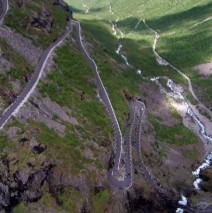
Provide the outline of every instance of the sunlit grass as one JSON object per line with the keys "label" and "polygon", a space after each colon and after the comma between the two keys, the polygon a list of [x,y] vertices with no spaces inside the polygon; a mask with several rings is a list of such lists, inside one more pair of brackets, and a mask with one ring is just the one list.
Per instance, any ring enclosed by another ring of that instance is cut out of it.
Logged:
{"label": "sunlit grass", "polygon": [[[129,3],[124,0],[111,1],[112,10],[114,14],[109,11],[109,1],[96,1],[92,0],[86,1],[86,7],[83,7],[83,1],[71,1],[67,0],[71,6],[81,11],[79,12],[75,11],[74,16],[82,22],[86,31],[90,32],[93,36],[106,46],[111,56],[117,59],[116,51],[118,40],[112,35],[112,31],[109,20],[115,22],[119,16],[118,27],[125,33],[126,37],[121,41],[124,45],[123,50],[125,54],[129,59],[129,63],[137,68],[142,70],[145,76],[160,75],[165,75],[171,78],[178,83],[184,84],[186,83],[178,73],[171,69],[166,67],[162,67],[158,65],[153,54],[152,47],[155,35],[144,26],[142,21],[136,30],[133,30],[140,19],[145,19],[150,26],[158,31],[161,36],[157,45],[157,50],[159,54],[185,73],[190,76],[196,90],[199,90],[200,99],[209,104],[212,97],[210,91],[211,87],[209,86],[212,82],[212,78],[204,79],[200,76],[196,74],[196,71],[192,68],[196,65],[210,61],[212,57],[212,46],[207,44],[212,43],[212,30],[210,30],[212,25],[212,20],[194,28],[191,28],[193,25],[211,16],[212,3],[208,0],[203,0],[199,1],[195,0],[186,0],[180,2],[176,0],[172,1],[162,0],[157,1],[153,0],[147,1],[142,0],[138,1],[133,0]],[[90,8],[89,12],[85,13],[87,7]],[[127,33],[132,32],[131,35]]]}

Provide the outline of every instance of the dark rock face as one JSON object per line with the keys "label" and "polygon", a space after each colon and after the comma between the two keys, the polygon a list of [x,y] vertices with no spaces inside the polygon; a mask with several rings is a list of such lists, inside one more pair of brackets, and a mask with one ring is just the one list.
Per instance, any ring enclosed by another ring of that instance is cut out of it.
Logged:
{"label": "dark rock face", "polygon": [[66,3],[62,0],[53,0],[53,5],[59,5],[60,6],[65,10],[69,12],[71,12],[70,8],[67,3]]}
{"label": "dark rock face", "polygon": [[51,32],[54,22],[54,20],[52,16],[45,10],[43,10],[41,15],[39,15],[36,13],[35,12],[31,18],[30,25],[30,27],[34,28],[38,30],[43,30],[48,33],[52,33]]}
{"label": "dark rock face", "polygon": [[13,0],[17,7],[21,8],[23,5],[23,0]]}
{"label": "dark rock face", "polygon": [[10,164],[7,156],[5,156],[0,158],[0,209],[2,208],[8,211],[10,210],[21,201],[28,202],[36,201],[41,198],[42,194],[41,192],[41,188],[44,182],[47,178],[51,169],[55,166],[52,164],[47,162],[43,163],[41,167],[36,169],[29,165],[23,170],[18,169],[14,171],[10,168]]}
{"label": "dark rock face", "polygon": [[30,143],[30,149],[31,147],[30,151],[35,154],[40,154],[44,152],[47,148],[47,145],[42,144],[37,142],[38,141],[34,138],[32,138],[29,143]]}
{"label": "dark rock face", "polygon": [[40,154],[46,150],[47,148],[47,146],[42,144],[39,144],[33,147],[33,152],[39,154]]}
{"label": "dark rock face", "polygon": [[141,194],[137,193],[136,197],[131,196],[129,192],[127,192],[128,208],[128,212],[133,213],[154,213],[158,212],[163,213],[170,213],[175,212],[176,209],[175,209],[167,204],[162,202],[160,198],[156,200],[157,196],[155,194],[150,197],[147,199],[142,196],[142,192]]}
{"label": "dark rock face", "polygon": [[204,190],[206,192],[212,192],[212,168],[208,169],[207,169],[202,172],[201,171],[200,178],[203,179],[203,183],[201,185],[202,190]]}

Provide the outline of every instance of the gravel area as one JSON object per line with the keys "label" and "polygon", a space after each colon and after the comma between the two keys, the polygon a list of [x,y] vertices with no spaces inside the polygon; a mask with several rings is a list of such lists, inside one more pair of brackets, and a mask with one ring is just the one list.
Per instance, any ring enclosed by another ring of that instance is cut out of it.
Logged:
{"label": "gravel area", "polygon": [[2,27],[4,28],[0,28],[0,37],[4,39],[7,43],[9,45],[13,48],[13,50],[20,54],[23,58],[24,57],[27,62],[35,66],[37,64],[40,57],[43,51],[42,49],[33,45],[31,40],[27,38],[24,37],[18,33],[8,27]]}
{"label": "gravel area", "polygon": [[212,61],[211,63],[201,64],[195,67],[196,71],[197,69],[201,75],[202,74],[206,76],[212,75]]}
{"label": "gravel area", "polygon": [[21,90],[21,84],[20,80],[14,80],[16,81],[12,81],[10,82],[12,86],[13,90],[15,93],[15,94],[19,94]]}
{"label": "gravel area", "polygon": [[[6,71],[11,70],[9,69],[13,66],[12,65],[9,61],[4,58],[3,53],[1,49],[1,46],[0,49],[0,74],[5,74]],[[0,35],[1,37],[1,33]]]}
{"label": "gravel area", "polygon": [[32,120],[39,123],[40,122],[44,123],[46,125],[51,129],[54,129],[59,135],[63,136],[65,132],[65,125],[62,124],[51,119],[51,116],[46,113],[43,112],[39,110],[39,109],[28,103],[21,108],[19,112],[16,116],[16,117],[21,123],[26,124],[28,119]]}
{"label": "gravel area", "polygon": [[70,108],[65,107],[61,107],[61,106],[54,102],[48,97],[43,98],[36,89],[30,102],[29,102],[22,107],[16,117],[21,123],[26,124],[28,119],[29,119],[33,120],[37,122],[41,122],[47,125],[50,129],[54,129],[59,135],[64,136],[66,128],[64,121],[70,123],[74,125],[78,125],[78,122],[74,117],[70,116],[71,112]]}
{"label": "gravel area", "polygon": [[10,127],[6,133],[7,137],[12,141],[16,142],[17,140],[17,136],[20,129],[18,127],[14,126],[15,127]]}

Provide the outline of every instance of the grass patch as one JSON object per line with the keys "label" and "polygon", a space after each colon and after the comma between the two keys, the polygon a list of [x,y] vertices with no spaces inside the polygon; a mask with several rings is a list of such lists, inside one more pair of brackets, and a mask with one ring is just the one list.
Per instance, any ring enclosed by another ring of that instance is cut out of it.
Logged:
{"label": "grass patch", "polygon": [[199,155],[198,151],[195,149],[191,149],[193,150],[188,150],[185,152],[183,152],[183,155],[187,158],[191,160],[193,162],[197,161],[199,157],[198,155]]}
{"label": "grass patch", "polygon": [[[122,0],[118,0],[111,3],[114,14],[110,14],[108,1],[104,0],[99,2],[92,0],[86,2],[87,6],[90,7],[89,14],[85,13],[86,8],[83,8],[81,2],[74,0],[67,0],[65,1],[74,7],[74,16],[81,21],[84,29],[91,34],[107,48],[109,54],[121,63],[125,63],[115,52],[120,41],[123,45],[123,52],[128,58],[129,63],[138,69],[142,70],[143,75],[148,76],[166,76],[170,78],[176,83],[187,85],[187,82],[175,71],[168,67],[158,65],[152,50],[154,38],[154,33],[146,28],[141,20],[135,31],[135,26],[138,24],[139,20],[146,19],[146,22],[160,33],[160,38],[157,45],[157,50],[159,54],[185,73],[190,76],[192,82],[201,100],[209,106],[212,98],[211,91],[212,77],[203,79],[200,75],[199,77],[193,67],[197,65],[211,61],[212,53],[211,45],[207,45],[212,42],[212,31],[210,30],[212,21],[211,20],[191,29],[191,27],[195,24],[211,16],[212,5],[210,0],[186,0],[180,3],[176,0],[171,1],[165,0],[153,0],[147,1],[143,0],[139,1],[133,0],[129,2]],[[118,19],[117,25],[125,35],[124,39],[119,40],[114,36],[109,20],[115,21]],[[192,99],[188,94],[186,98]]]}
{"label": "grass patch", "polygon": [[0,134],[0,153],[3,153],[4,149],[7,145],[9,141],[8,140],[6,136],[2,134]]}
{"label": "grass patch", "polygon": [[23,203],[19,203],[13,210],[14,213],[25,213],[29,212],[29,210],[25,204]]}
{"label": "grass patch", "polygon": [[[46,152],[45,153],[46,156],[50,158],[59,159],[63,160],[64,167],[66,167],[67,166],[72,173],[77,173],[81,171],[79,170],[82,170],[86,164],[92,163],[93,161],[83,156],[82,153],[84,145],[83,144],[73,130],[69,127],[65,136],[63,137],[59,136],[54,130],[50,129],[43,124],[34,124],[39,130],[40,132],[38,136],[36,137],[38,141],[42,143],[42,144],[46,144],[48,148]],[[56,152],[54,151],[57,150]]]}
{"label": "grass patch", "polygon": [[110,199],[110,194],[108,190],[103,190],[105,191],[100,192],[95,199],[95,200],[93,204],[93,210],[91,211],[98,213],[103,213],[104,211],[104,205],[108,203]]}
{"label": "grass patch", "polygon": [[[53,40],[65,30],[67,22],[66,19],[68,17],[69,13],[61,8],[60,6],[54,6],[51,0],[46,0],[44,5],[42,0],[39,0],[35,1],[30,1],[25,3],[25,6],[19,7],[12,3],[10,3],[10,9],[8,12],[7,16],[5,18],[5,24],[10,27],[14,29],[21,34],[33,40],[34,44],[46,48],[51,44]],[[53,24],[51,29],[51,33],[46,33],[44,29],[39,30],[33,29],[30,25],[30,20],[32,20],[33,14],[33,13],[37,13],[39,15],[43,14],[42,13],[43,9],[45,9],[54,19]]]}
{"label": "grass patch", "polygon": [[191,132],[188,128],[184,127],[182,123],[172,126],[168,126],[161,124],[155,116],[151,114],[148,114],[148,118],[149,120],[153,125],[156,135],[156,139],[162,142],[166,142],[166,143],[178,145],[180,146],[189,144],[193,144],[197,143],[197,139],[193,132]]}
{"label": "grass patch", "polygon": [[62,204],[60,208],[61,210],[65,210],[67,212],[75,212],[77,213],[78,205],[76,205],[80,202],[79,201],[83,199],[81,193],[77,190],[70,188],[65,188],[67,189],[63,189],[59,190],[59,199],[61,200]]}
{"label": "grass patch", "polygon": [[[80,123],[84,124],[85,129],[94,131],[98,128],[102,129],[102,130],[106,135],[111,134],[112,130],[111,126],[111,122],[107,115],[103,104],[98,100],[97,95],[96,88],[92,85],[93,78],[93,74],[80,52],[74,51],[71,47],[67,45],[58,49],[57,53],[57,57],[55,59],[60,71],[53,71],[48,74],[48,83],[44,83],[44,82],[39,85],[39,91],[44,95],[48,95],[52,100],[56,102],[62,106],[67,106],[73,109],[73,115],[77,117]],[[82,101],[82,96],[85,98]]]}

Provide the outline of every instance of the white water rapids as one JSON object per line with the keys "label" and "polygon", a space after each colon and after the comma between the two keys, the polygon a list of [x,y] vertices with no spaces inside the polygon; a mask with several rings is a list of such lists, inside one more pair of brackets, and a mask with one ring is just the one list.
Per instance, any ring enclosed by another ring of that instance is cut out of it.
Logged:
{"label": "white water rapids", "polygon": [[[132,67],[129,63],[127,57],[125,55],[121,54],[120,53],[121,49],[122,51],[123,45],[120,43],[118,46],[117,50],[116,51],[117,54],[120,55],[125,62],[125,63],[128,67]],[[122,38],[124,37],[124,35],[121,30],[117,27],[117,24],[115,24],[111,21],[108,21],[111,23],[113,35],[116,36],[117,36],[118,33],[117,32],[118,29],[120,33]]]}
{"label": "white water rapids", "polygon": [[[184,206],[186,206],[188,202],[186,197],[182,195],[181,196],[181,200],[177,202],[179,203],[177,204],[180,204]],[[176,213],[182,213],[185,211],[183,209],[179,208],[176,210]]]}
{"label": "white water rapids", "polygon": [[[181,92],[177,91],[173,82],[170,78],[167,82],[167,85],[178,98],[182,101],[185,106],[187,110],[187,114],[192,118],[197,125],[198,125],[200,134],[206,139],[206,141],[212,142],[212,136],[207,135],[205,126],[204,125],[187,101]],[[157,42],[160,37],[157,31],[152,28],[143,20],[143,22],[146,26],[150,30],[155,33],[155,37],[153,47],[153,51],[157,60],[160,65],[164,65],[166,66],[168,65],[175,70],[180,74],[188,81],[189,85],[189,90],[194,98],[207,112],[209,111],[199,100],[194,93],[192,87],[190,79],[183,73],[178,69],[164,59],[157,53],[156,48]],[[193,172],[193,175],[195,175],[197,179],[194,182],[195,189],[200,189],[199,185],[202,181],[199,177],[200,171],[205,169],[209,166],[206,167],[206,164],[209,165],[212,163],[212,157],[210,158],[211,154],[212,156],[212,151],[205,160],[204,162],[199,168],[198,172]],[[210,17],[197,24],[191,27],[194,27],[205,22],[210,20],[212,18]],[[158,80],[157,77],[156,80]]]}
{"label": "white water rapids", "polygon": [[200,130],[200,134],[208,141],[212,142],[212,137],[208,136],[206,132],[204,124],[202,123],[195,113],[191,107],[188,102],[182,94],[182,93],[178,91],[175,89],[175,85],[172,80],[169,79],[167,82],[167,85],[172,91],[182,102],[186,107],[187,108],[187,112],[190,117],[192,117],[196,124],[197,123],[198,125]]}
{"label": "white water rapids", "polygon": [[[119,16],[117,16],[116,15],[112,9],[112,6],[110,1],[109,3],[109,12],[113,15],[117,17],[116,18],[115,25],[112,21],[108,21],[111,23],[112,31],[114,36],[118,36],[118,31],[121,38],[124,38],[125,35],[124,34],[120,29],[119,27],[118,29],[117,23],[119,20]],[[115,52],[119,55],[121,56],[125,63],[128,67],[132,68],[133,67],[129,64],[128,59],[126,56],[120,53],[123,47],[124,46],[120,43],[118,46],[116,51]],[[139,20],[134,29],[137,29],[138,25],[140,24],[141,20]]]}
{"label": "white water rapids", "polygon": [[121,49],[122,51],[123,45],[121,44],[119,44],[118,49],[117,47],[116,53],[122,57],[125,62],[125,63],[128,67],[132,67],[129,63],[127,57],[122,54],[120,54]]}
{"label": "white water rapids", "polygon": [[[199,127],[199,132],[205,140],[212,143],[212,136],[208,135],[206,131],[206,129],[203,123],[192,108],[187,100],[182,94],[182,92],[177,89],[174,83],[171,79],[166,78],[167,80],[167,85],[170,89],[172,92],[172,96],[176,98],[181,100],[183,104],[186,108],[187,113]],[[194,182],[195,189],[200,189],[199,185],[202,181],[199,177],[201,171],[209,167],[212,163],[212,151],[206,158],[202,164],[194,171],[191,173],[197,178]],[[144,23],[147,27],[148,28],[155,33],[155,38],[153,46],[153,51],[159,64],[167,66],[168,65],[178,71],[181,75],[185,76],[182,72],[177,69],[164,59],[157,53],[156,48],[157,42],[160,37],[158,33],[158,32],[151,28],[146,24],[145,20],[143,20]],[[123,47],[123,46],[120,42],[119,44],[116,53],[122,57],[125,62],[127,66],[132,68],[133,66],[130,65],[126,56],[125,56],[120,53]],[[151,78],[150,80],[155,82],[159,85],[162,92],[167,93],[166,90],[159,82],[160,77],[154,77],[156,78]],[[123,39],[124,35],[118,27],[117,24],[116,25],[111,22],[112,26],[112,30],[114,35],[117,36],[117,29],[121,33],[122,37]],[[181,195],[182,200],[179,201],[179,204],[186,206],[188,201],[186,197]],[[140,69],[137,69],[137,74],[141,75],[144,79],[148,79],[149,78],[144,78]],[[183,209],[179,208],[175,211],[178,213],[184,213]],[[137,23],[134,29],[136,30],[141,21],[141,18]],[[111,2],[109,12],[113,14],[114,16],[114,12],[112,11]],[[119,21],[119,16],[116,21],[116,23]],[[204,20],[204,22],[209,20],[207,19],[208,20]]]}
{"label": "white water rapids", "polygon": [[[122,57],[122,58],[125,62],[125,63],[127,66],[132,68],[133,67],[129,64],[128,59],[125,55],[121,54],[120,53],[121,49],[122,51],[123,45],[120,43],[118,46],[117,50],[115,52]],[[111,20],[110,22],[112,26],[113,35],[115,35],[116,37],[117,33],[117,29],[116,31],[117,25],[115,25]],[[122,33],[121,36],[125,35]],[[120,30],[119,30],[118,28],[119,32],[122,32]]]}
{"label": "white water rapids", "polygon": [[116,37],[117,33],[115,24],[111,21],[110,22],[112,26],[113,35],[115,35]]}
{"label": "white water rapids", "polygon": [[[208,135],[207,136],[206,130],[204,125],[200,120],[191,107],[185,98],[181,93],[176,91],[174,88],[174,83],[169,79],[167,83],[167,86],[172,90],[174,94],[176,94],[186,107],[187,109],[187,113],[194,121],[199,127],[200,134],[204,137],[207,141],[212,142],[212,137]],[[199,184],[203,181],[199,176],[201,171],[207,169],[212,163],[212,151],[206,158],[202,164],[196,170],[191,173],[196,177],[196,179],[193,184],[195,188],[195,189],[199,190],[200,188]]]}
{"label": "white water rapids", "polygon": [[191,173],[196,177],[197,177],[196,181],[194,183],[195,189],[200,189],[199,184],[203,181],[200,177],[199,179],[200,172],[208,168],[212,165],[212,151],[206,158],[202,164],[194,171]]}
{"label": "white water rapids", "polygon": [[82,7],[83,6],[85,9],[86,7],[85,14],[87,14],[88,13],[90,9],[87,4],[83,3]]}
{"label": "white water rapids", "polygon": [[[182,94],[182,92],[179,92],[176,87],[173,81],[172,80],[165,77],[161,77],[164,78],[167,80],[167,85],[171,90],[173,94],[169,95],[169,97],[172,96],[176,98],[180,99],[185,106],[187,110],[187,114],[192,118],[197,125],[198,125],[200,134],[204,137],[207,141],[212,142],[212,137],[208,135],[207,135],[205,127],[193,110],[186,99]],[[193,184],[195,188],[196,189],[200,189],[199,185],[203,180],[200,178],[199,177],[201,171],[206,169],[210,167],[212,164],[212,151],[206,158],[202,164],[194,171],[192,173],[196,178],[196,179]],[[155,77],[150,79],[151,81],[156,82],[157,86],[158,84],[162,92],[168,94],[168,93],[166,90],[159,82],[160,77]],[[186,197],[181,195],[182,200],[179,201],[179,204],[187,206],[187,199]],[[179,208],[176,211],[176,213],[183,213],[184,211],[183,209]]]}

